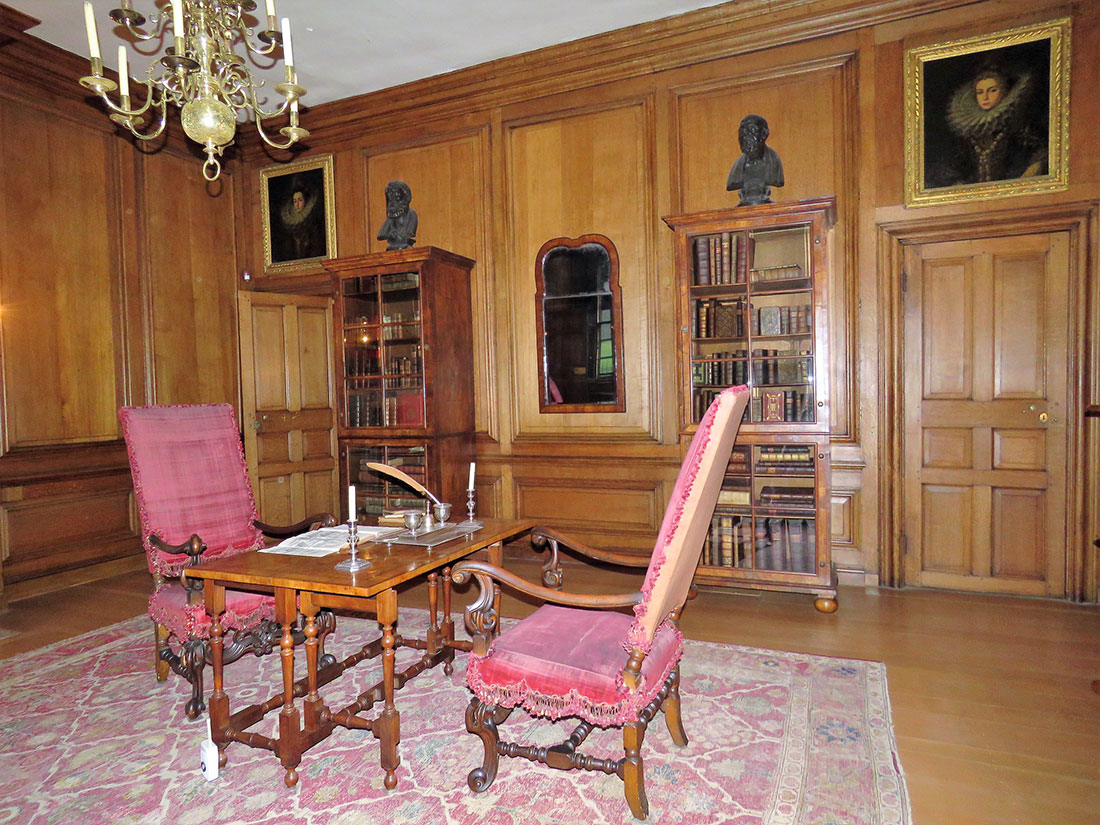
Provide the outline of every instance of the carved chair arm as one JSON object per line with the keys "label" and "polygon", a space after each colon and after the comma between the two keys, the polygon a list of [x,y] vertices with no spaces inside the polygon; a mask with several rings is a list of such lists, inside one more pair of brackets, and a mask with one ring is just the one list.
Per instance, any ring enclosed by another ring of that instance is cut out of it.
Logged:
{"label": "carved chair arm", "polygon": [[592,559],[621,566],[640,568],[649,566],[649,560],[635,556],[599,550],[549,527],[535,527],[531,534],[531,543],[538,552],[549,546],[549,556],[543,567],[542,582],[547,587],[560,589],[563,581],[563,572],[560,566],[559,551],[559,544]]}
{"label": "carved chair arm", "polygon": [[544,527],[537,527],[532,531],[531,538],[532,544],[539,547],[549,542],[553,555],[557,555],[557,545],[560,544],[572,550],[599,561],[627,567],[647,568],[651,560],[647,557],[642,557],[630,554],[624,554],[596,549],[570,536],[564,534],[552,528]]}
{"label": "carved chair arm", "polygon": [[478,598],[465,609],[466,626],[475,637],[474,652],[482,656],[487,649],[489,637],[497,632],[499,620],[493,606],[495,591],[494,581],[498,581],[519,592],[549,602],[577,607],[606,608],[629,606],[639,603],[643,597],[641,591],[619,594],[584,594],[568,593],[534,584],[494,565],[479,561],[462,561],[451,569],[452,582],[463,584],[472,577],[476,579],[480,590]]}
{"label": "carved chair arm", "polygon": [[258,519],[253,522],[254,526],[267,536],[274,538],[285,538],[322,527],[330,527],[336,524],[335,517],[330,513],[320,513],[309,516],[305,519],[295,524],[286,526],[266,524]]}
{"label": "carved chair arm", "polygon": [[191,557],[188,565],[197,563],[198,557],[207,549],[205,544],[198,534],[192,534],[190,538],[184,542],[177,545],[171,545],[153,533],[149,538],[150,544],[158,551],[174,555],[185,554]]}

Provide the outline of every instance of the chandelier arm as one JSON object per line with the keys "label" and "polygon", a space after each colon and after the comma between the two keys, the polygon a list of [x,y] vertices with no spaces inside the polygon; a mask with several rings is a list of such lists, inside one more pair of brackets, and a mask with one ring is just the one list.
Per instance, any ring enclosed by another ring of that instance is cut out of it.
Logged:
{"label": "chandelier arm", "polygon": [[[163,34],[167,27],[168,16],[158,9],[147,18],[140,14],[133,12],[128,3],[123,2],[123,8],[112,11],[109,16],[115,23],[124,27],[134,38],[144,41],[159,39]],[[151,28],[147,30],[140,27],[147,22],[150,24]]]}
{"label": "chandelier arm", "polygon": [[163,98],[158,106],[160,110],[159,120],[155,129],[150,132],[142,132],[137,129],[140,124],[140,119],[136,117],[128,118],[125,124],[128,130],[136,137],[142,140],[150,141],[159,137],[164,131],[167,123],[166,110],[166,105]]}
{"label": "chandelier arm", "polygon": [[256,125],[257,131],[261,138],[265,143],[273,148],[280,149],[287,149],[297,141],[297,137],[290,137],[285,144],[281,144],[267,135],[262,126],[261,120],[256,119]]}

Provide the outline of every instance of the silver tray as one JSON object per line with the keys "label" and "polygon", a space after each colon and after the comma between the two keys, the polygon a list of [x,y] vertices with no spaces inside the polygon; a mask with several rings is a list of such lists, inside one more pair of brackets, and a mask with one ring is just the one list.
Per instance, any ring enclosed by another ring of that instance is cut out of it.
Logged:
{"label": "silver tray", "polygon": [[398,544],[422,546],[430,548],[468,535],[483,527],[483,523],[478,521],[465,521],[456,523],[446,523],[434,526],[430,529],[425,531],[419,531],[414,535],[409,529],[393,535],[383,540],[385,544]]}

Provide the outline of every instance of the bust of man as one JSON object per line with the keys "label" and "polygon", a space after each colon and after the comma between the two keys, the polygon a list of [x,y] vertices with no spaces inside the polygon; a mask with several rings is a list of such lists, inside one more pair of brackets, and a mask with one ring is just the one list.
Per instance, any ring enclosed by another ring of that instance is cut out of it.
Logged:
{"label": "bust of man", "polygon": [[386,219],[378,233],[377,239],[387,241],[387,251],[392,250],[406,249],[413,246],[418,226],[418,218],[416,212],[410,208],[411,198],[411,189],[405,181],[393,180],[388,183],[385,190],[386,198]]}
{"label": "bust of man", "polygon": [[770,133],[766,120],[762,116],[751,114],[744,117],[739,125],[738,138],[742,154],[736,161],[731,169],[727,182],[727,191],[739,190],[740,198],[739,206],[770,203],[770,186],[784,186],[784,178],[782,165],[778,154],[765,143]]}

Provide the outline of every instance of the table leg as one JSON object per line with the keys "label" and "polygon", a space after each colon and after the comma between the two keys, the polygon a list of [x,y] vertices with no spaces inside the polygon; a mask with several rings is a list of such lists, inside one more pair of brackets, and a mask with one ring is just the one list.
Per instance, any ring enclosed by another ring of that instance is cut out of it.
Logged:
{"label": "table leg", "polygon": [[213,740],[219,748],[219,766],[224,768],[227,763],[227,757],[225,751],[229,741],[225,734],[229,716],[229,700],[223,686],[223,671],[224,629],[220,618],[225,609],[225,588],[208,578],[204,583],[204,601],[205,607],[212,620],[210,645],[213,677],[213,690],[208,706]]}
{"label": "table leg", "polygon": [[318,608],[313,603],[310,593],[302,593],[300,599],[300,611],[306,619],[305,640],[307,667],[307,681],[308,693],[303,705],[305,727],[307,731],[314,731],[319,725],[323,704],[318,693],[318,666],[320,643],[318,636],[319,630],[316,620]]}
{"label": "table leg", "polygon": [[453,674],[453,662],[455,655],[453,644],[455,636],[454,622],[451,615],[451,600],[452,590],[451,571],[450,567],[445,567],[442,574],[443,582],[443,614],[442,631],[444,643],[448,648],[444,665],[444,673],[449,676]]}
{"label": "table leg", "polygon": [[396,769],[400,763],[397,748],[400,738],[399,713],[394,703],[395,647],[394,626],[397,620],[397,595],[395,590],[391,589],[378,594],[376,602],[378,620],[382,627],[382,642],[383,686],[384,708],[374,723],[373,732],[380,745],[380,763],[385,772],[384,787],[391,790],[397,786]]}
{"label": "table leg", "polygon": [[442,641],[438,620],[438,597],[439,587],[438,574],[433,571],[427,575],[429,608],[429,627],[427,635],[427,647],[426,652],[430,655],[435,653],[440,649]]}
{"label": "table leg", "polygon": [[299,777],[296,768],[300,762],[302,750],[300,716],[294,702],[294,643],[292,627],[297,616],[296,590],[277,587],[275,591],[276,609],[276,620],[283,628],[283,635],[280,643],[283,684],[283,706],[279,718],[279,734],[277,752],[285,769],[284,783],[288,788],[296,785]]}

